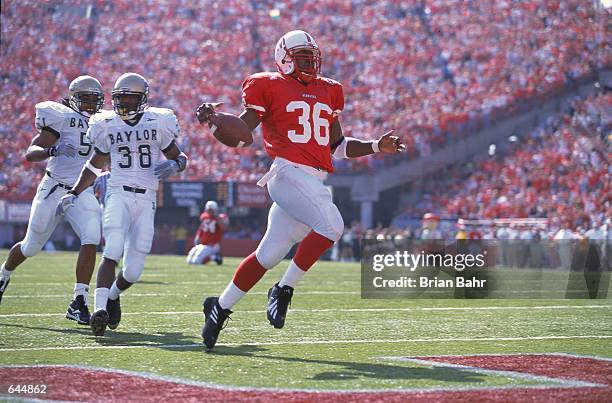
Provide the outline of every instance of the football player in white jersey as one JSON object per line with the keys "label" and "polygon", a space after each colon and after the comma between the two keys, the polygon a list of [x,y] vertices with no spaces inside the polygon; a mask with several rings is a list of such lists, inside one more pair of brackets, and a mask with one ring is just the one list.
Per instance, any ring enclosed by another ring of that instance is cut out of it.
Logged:
{"label": "football player in white jersey", "polygon": [[[79,201],[83,193],[101,173],[101,168],[110,162],[111,175],[108,181],[103,222],[103,232],[106,243],[98,270],[94,309],[90,324],[95,336],[103,335],[107,326],[113,330],[119,325],[121,314],[119,295],[139,279],[143,271],[145,258],[151,249],[154,232],[154,217],[156,209],[156,197],[159,181],[184,170],[187,163],[187,157],[179,148],[175,141],[179,134],[178,120],[171,109],[148,107],[149,84],[145,78],[136,73],[126,73],[118,78],[112,91],[112,100],[114,111],[105,111],[93,117],[87,134],[94,148],[94,154],[85,166],[77,183],[59,203],[58,213],[69,212]],[[123,268],[115,279],[115,269],[123,255]]]}
{"label": "football player in white jersey", "polygon": [[[36,195],[32,203],[27,232],[24,239],[13,246],[6,261],[2,263],[0,277],[0,300],[9,282],[10,276],[17,267],[28,258],[37,254],[48,240],[62,218],[54,215],[55,207],[60,199],[74,185],[84,165],[90,157],[93,149],[86,135],[90,118],[101,109],[104,102],[103,90],[98,80],[90,76],[79,76],[69,84],[69,97],[61,103],[48,101],[36,104],[36,116],[35,125],[38,131],[26,153],[26,159],[31,162],[48,160],[45,175],[38,187]],[[83,188],[83,194],[72,210],[65,217],[80,238],[81,246],[76,265],[76,284],[74,288],[74,299],[68,309],[66,317],[81,324],[89,324],[90,315],[87,304],[89,283],[91,279],[95,263],[97,245],[100,241],[101,231],[101,212],[91,187]]]}

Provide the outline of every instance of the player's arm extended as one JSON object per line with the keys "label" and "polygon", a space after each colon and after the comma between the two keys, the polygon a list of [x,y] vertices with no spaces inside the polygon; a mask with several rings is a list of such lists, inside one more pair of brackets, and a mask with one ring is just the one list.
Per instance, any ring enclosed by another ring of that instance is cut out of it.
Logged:
{"label": "player's arm extended", "polygon": [[53,155],[54,151],[54,145],[57,141],[59,137],[59,133],[46,129],[48,128],[43,128],[33,139],[26,152],[25,158],[29,162],[38,162],[43,161]]}
{"label": "player's arm extended", "polygon": [[330,129],[330,139],[332,151],[335,158],[354,158],[368,155],[380,152],[387,153],[397,153],[405,150],[405,145],[401,143],[400,139],[396,136],[392,136],[393,130],[384,134],[377,140],[373,140],[367,141],[345,136],[343,134],[341,125],[338,118],[332,122]]}
{"label": "player's arm extended", "polygon": [[[205,102],[198,107],[196,111],[196,115],[198,119],[201,124],[206,123],[210,123],[209,118],[215,114],[215,110],[223,105],[223,102],[213,102],[211,103]],[[261,120],[256,110],[250,108],[246,108],[239,116],[247,125],[252,132],[261,122]]]}
{"label": "player's arm extended", "polygon": [[78,195],[91,186],[92,186],[96,178],[102,174],[102,170],[110,161],[110,155],[101,153],[96,150],[90,160],[85,164],[77,181],[69,193],[76,195]]}

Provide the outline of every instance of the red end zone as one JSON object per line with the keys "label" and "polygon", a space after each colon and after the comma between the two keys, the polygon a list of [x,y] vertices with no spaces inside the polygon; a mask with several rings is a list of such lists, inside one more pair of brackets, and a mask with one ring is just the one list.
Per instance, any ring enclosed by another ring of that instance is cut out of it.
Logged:
{"label": "red end zone", "polygon": [[[268,401],[274,399],[293,402],[320,400],[339,402],[358,401],[383,401],[388,402],[423,401],[452,402],[461,401],[559,401],[609,402],[612,391],[612,361],[593,358],[564,355],[483,355],[478,356],[409,357],[423,361],[467,366],[480,369],[509,371],[536,376],[544,376],[561,380],[587,382],[598,386],[518,388],[496,388],[465,390],[413,391],[315,392],[228,388],[200,383],[171,379],[123,371],[101,370],[83,367],[58,366],[0,367],[0,396],[71,401],[164,401],[169,400],[194,401]],[[46,394],[8,394],[9,385],[40,385],[46,385]]]}

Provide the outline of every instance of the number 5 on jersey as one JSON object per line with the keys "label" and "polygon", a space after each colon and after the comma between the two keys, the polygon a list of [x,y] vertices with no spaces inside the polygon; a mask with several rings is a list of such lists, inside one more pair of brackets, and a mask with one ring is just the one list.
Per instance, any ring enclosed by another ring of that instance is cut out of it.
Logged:
{"label": "number 5 on jersey", "polygon": [[312,109],[312,121],[311,118],[311,107],[306,101],[291,101],[286,108],[287,113],[301,110],[301,114],[298,119],[298,123],[302,126],[303,130],[302,135],[293,130],[288,130],[288,136],[291,141],[296,143],[304,144],[309,142],[312,136],[313,128],[314,130],[314,138],[319,145],[324,146],[329,145],[329,120],[325,118],[321,117],[321,112],[325,111],[331,116],[333,111],[329,105],[319,102],[315,103]]}

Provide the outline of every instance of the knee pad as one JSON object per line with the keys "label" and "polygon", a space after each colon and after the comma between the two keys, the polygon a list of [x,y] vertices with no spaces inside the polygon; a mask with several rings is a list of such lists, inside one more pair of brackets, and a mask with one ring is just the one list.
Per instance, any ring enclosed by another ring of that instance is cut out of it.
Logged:
{"label": "knee pad", "polygon": [[119,262],[123,254],[124,248],[124,239],[123,235],[121,231],[110,231],[105,234],[105,240],[106,242],[103,253],[103,257],[107,258],[114,261]]}
{"label": "knee pad", "polygon": [[99,221],[92,220],[88,220],[88,222],[83,225],[83,230],[80,236],[81,245],[99,245],[101,237],[101,229]]}
{"label": "knee pad", "polygon": [[35,241],[29,237],[25,237],[27,238],[20,242],[20,248],[21,252],[25,257],[29,258],[34,256],[39,253],[43,246],[45,242]]}
{"label": "knee pad", "polygon": [[256,251],[256,257],[259,263],[267,270],[271,269],[281,262],[282,260],[287,254],[295,243],[292,239],[288,237],[284,240],[275,242],[264,236]]}
{"label": "knee pad", "polygon": [[332,204],[329,209],[327,213],[327,224],[325,228],[320,230],[316,228],[313,228],[314,230],[334,242],[337,242],[341,237],[343,233],[344,229],[344,222],[342,217],[339,211],[336,206]]}
{"label": "knee pad", "polygon": [[139,252],[135,250],[131,249],[132,250],[126,250],[126,253],[124,257],[122,273],[124,279],[131,283],[136,283],[139,279],[144,269],[144,263],[146,254]]}

